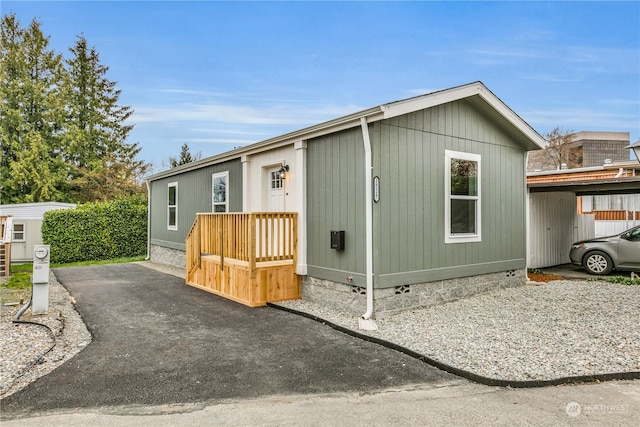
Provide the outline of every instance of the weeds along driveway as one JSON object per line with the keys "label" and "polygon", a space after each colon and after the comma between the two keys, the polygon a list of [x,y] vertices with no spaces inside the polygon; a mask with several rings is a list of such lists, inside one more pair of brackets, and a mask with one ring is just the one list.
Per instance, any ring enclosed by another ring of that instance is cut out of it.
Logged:
{"label": "weeds along driveway", "polygon": [[2,401],[4,415],[34,413],[55,409],[101,407],[116,405],[150,405],[212,401],[231,398],[253,398],[262,396],[343,392],[370,392],[381,389],[419,384],[442,384],[462,380],[395,351],[346,335],[314,321],[270,307],[252,309],[185,285],[182,279],[133,264],[118,264],[57,269],[53,272],[75,299],[77,308],[93,335],[93,342],[76,356],[50,374],[39,379],[21,391]]}

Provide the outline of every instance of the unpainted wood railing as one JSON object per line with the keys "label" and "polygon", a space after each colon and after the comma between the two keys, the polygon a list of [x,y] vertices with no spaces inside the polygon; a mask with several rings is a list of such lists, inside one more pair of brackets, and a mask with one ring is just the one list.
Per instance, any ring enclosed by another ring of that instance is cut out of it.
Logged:
{"label": "unpainted wood railing", "polygon": [[281,212],[274,213],[263,212],[261,213],[198,213],[186,239],[186,260],[188,276],[201,265],[201,257],[207,255],[214,255],[220,257],[223,269],[225,258],[248,262],[251,276],[255,278],[256,263],[271,261],[293,260],[294,266],[297,261],[297,213]]}

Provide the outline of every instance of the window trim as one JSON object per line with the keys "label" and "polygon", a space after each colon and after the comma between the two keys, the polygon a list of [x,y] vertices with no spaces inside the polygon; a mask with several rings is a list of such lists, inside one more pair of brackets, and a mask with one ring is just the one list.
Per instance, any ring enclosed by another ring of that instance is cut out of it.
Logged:
{"label": "window trim", "polygon": [[[167,184],[167,229],[173,231],[178,231],[178,182],[171,182]],[[170,202],[169,192],[171,187],[175,188],[174,192],[175,198],[175,204],[171,205]],[[175,211],[175,224],[171,225],[171,211],[172,207]]]}
{"label": "window trim", "polygon": [[[445,243],[460,243],[479,242],[482,240],[481,231],[481,197],[482,199],[481,184],[482,179],[481,170],[481,156],[478,154],[448,150],[445,150]],[[459,196],[451,194],[451,161],[455,159],[477,162],[477,196]],[[476,222],[475,233],[455,234],[451,233],[451,200],[476,200],[476,214],[475,218]]]}
{"label": "window trim", "polygon": [[[18,222],[19,223],[14,222],[12,228],[11,237],[11,241],[14,242],[26,242],[26,232],[27,230],[26,223]],[[22,231],[18,232],[22,234],[22,239],[20,239],[16,238],[16,234],[15,227],[18,225],[22,226]]]}
{"label": "window trim", "polygon": [[[212,188],[211,192],[212,202],[211,209],[212,207],[212,212],[216,213],[215,207],[224,205],[225,209],[224,212],[227,213],[229,212],[229,171],[223,171],[225,172],[212,173]],[[220,202],[216,203],[215,200],[215,193],[214,195],[215,188],[215,178],[225,177],[225,202],[223,203]]]}

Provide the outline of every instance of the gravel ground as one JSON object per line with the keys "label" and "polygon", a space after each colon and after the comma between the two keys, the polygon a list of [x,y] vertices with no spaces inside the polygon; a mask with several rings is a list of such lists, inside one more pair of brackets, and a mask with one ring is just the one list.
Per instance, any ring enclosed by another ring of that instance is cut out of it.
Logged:
{"label": "gravel ground", "polygon": [[[336,324],[392,342],[449,365],[491,378],[513,380],[546,380],[571,376],[640,371],[640,286],[628,286],[591,281],[556,281],[536,286],[529,285],[495,292],[425,309],[414,310],[377,320],[378,331],[359,331],[357,316],[298,300],[278,303],[283,306],[311,314]],[[0,332],[0,399],[14,393],[68,360],[90,343],[91,336],[73,305],[72,298],[51,273],[50,280],[50,316],[29,316],[29,311],[20,319],[46,324],[53,332],[39,326],[11,322],[19,307],[1,307]]]}
{"label": "gravel ground", "polygon": [[[573,376],[640,371],[640,286],[628,286],[597,281],[555,281],[545,284],[531,285],[499,291],[429,308],[409,311],[377,320],[378,330],[360,332],[403,346],[445,364],[490,378],[516,381],[549,380]],[[302,301],[289,301],[278,304],[286,307],[311,314],[349,329],[358,330],[358,321],[355,316]]]}
{"label": "gravel ground", "polygon": [[49,315],[30,316],[30,308],[19,320],[47,325],[49,329],[42,326],[11,322],[21,306],[2,306],[0,316],[0,399],[15,393],[38,378],[47,374],[79,352],[91,342],[91,336],[80,316],[73,306],[71,297],[64,287],[57,282],[54,275],[50,272],[49,299]]}

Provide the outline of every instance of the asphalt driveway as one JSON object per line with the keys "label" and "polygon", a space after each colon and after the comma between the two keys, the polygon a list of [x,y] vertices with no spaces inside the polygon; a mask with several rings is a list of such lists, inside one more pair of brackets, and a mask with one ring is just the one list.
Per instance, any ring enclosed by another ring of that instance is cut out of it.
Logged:
{"label": "asphalt driveway", "polygon": [[393,387],[430,384],[436,385],[458,381],[456,377],[396,351],[343,334],[317,322],[270,307],[252,309],[185,285],[182,279],[134,264],[62,268],[54,271],[59,282],[65,286],[76,300],[77,308],[93,335],[92,344],[53,372],[3,400],[1,409],[6,416],[60,409],[101,407],[117,405],[151,405],[204,402],[281,395],[345,392],[368,392]]}

